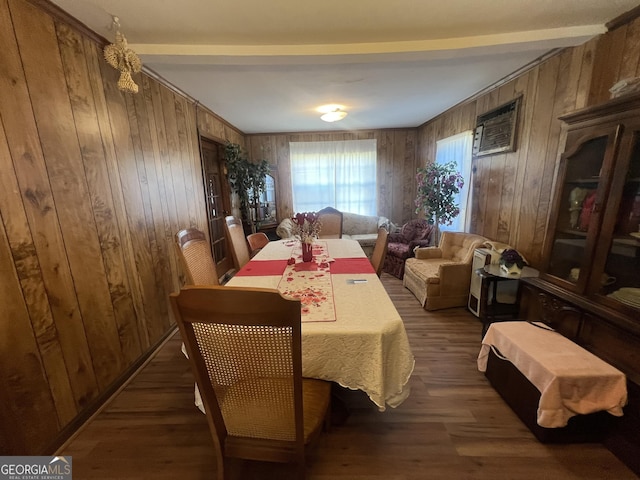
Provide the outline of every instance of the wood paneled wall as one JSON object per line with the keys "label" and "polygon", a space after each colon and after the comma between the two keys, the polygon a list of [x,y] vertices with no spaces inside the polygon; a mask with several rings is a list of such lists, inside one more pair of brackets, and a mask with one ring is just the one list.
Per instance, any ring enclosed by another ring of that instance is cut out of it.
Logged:
{"label": "wood paneled wall", "polygon": [[418,159],[434,159],[437,140],[474,128],[476,116],[522,95],[523,99],[518,130],[517,147],[515,152],[485,156],[473,159],[471,231],[497,241],[508,243],[523,253],[532,265],[537,266],[541,260],[556,169],[564,142],[565,134],[558,117],[567,112],[608,99],[611,86],[620,79],[640,75],[640,20],[637,19],[578,47],[566,49],[510,81],[452,109],[418,128]]}
{"label": "wood paneled wall", "polygon": [[415,176],[419,161],[416,157],[416,129],[386,129],[384,130],[365,130],[353,132],[307,133],[289,134],[246,135],[246,140],[249,157],[254,160],[267,159],[277,170],[276,189],[277,217],[281,219],[292,216],[292,190],[290,173],[289,142],[334,141],[366,139],[377,139],[378,214],[388,217],[392,221],[400,225],[412,218],[415,209],[414,204],[416,187]]}
{"label": "wood paneled wall", "polygon": [[517,147],[515,152],[491,155],[474,158],[472,168],[471,231],[491,239],[509,244],[520,250],[531,264],[536,265],[540,258],[545,232],[554,173],[557,162],[562,124],[556,118],[563,113],[584,105],[591,71],[591,61],[595,40],[579,47],[568,49],[503,85],[473,100],[446,112],[419,129],[418,144],[420,154],[427,158],[435,158],[435,141],[466,130],[473,130],[477,116],[519,96],[523,96],[517,131]]}
{"label": "wood paneled wall", "polygon": [[182,227],[195,226],[207,231],[197,127],[220,140],[241,141],[243,135],[215,116],[186,98],[144,74],[134,77],[141,89],[137,95],[124,94],[116,88],[118,73],[103,61],[102,46],[48,11],[26,0],[0,0],[0,229],[0,425],[0,455],[49,453],[63,430],[96,406],[96,401],[171,329],[167,295],[180,287],[181,277],[173,245],[173,234]]}

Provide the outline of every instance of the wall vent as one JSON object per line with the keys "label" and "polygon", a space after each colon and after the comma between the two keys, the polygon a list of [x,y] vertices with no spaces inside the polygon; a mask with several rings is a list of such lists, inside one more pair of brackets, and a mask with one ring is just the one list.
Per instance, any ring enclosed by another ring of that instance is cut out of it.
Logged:
{"label": "wall vent", "polygon": [[511,152],[516,150],[516,138],[518,118],[522,96],[515,99],[496,108],[477,117],[476,127],[474,132],[473,155],[480,156],[506,152]]}

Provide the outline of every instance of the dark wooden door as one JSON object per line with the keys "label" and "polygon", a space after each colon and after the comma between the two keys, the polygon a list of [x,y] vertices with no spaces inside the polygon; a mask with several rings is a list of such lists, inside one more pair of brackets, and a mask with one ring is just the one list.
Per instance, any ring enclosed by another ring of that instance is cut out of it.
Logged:
{"label": "dark wooden door", "polygon": [[219,278],[223,277],[227,272],[233,268],[233,259],[229,247],[229,241],[226,235],[224,226],[225,216],[230,214],[230,196],[227,181],[224,175],[224,163],[223,146],[217,143],[202,138],[201,144],[203,171],[209,232],[212,252],[216,263],[216,270]]}

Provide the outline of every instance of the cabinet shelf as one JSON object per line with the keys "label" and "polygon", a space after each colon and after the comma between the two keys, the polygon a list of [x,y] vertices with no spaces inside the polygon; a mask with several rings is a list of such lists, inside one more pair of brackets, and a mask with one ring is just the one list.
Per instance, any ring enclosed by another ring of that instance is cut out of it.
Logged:
{"label": "cabinet shelf", "polygon": [[577,230],[563,229],[560,229],[556,230],[556,233],[575,236],[577,237],[586,238],[588,232],[584,231]]}
{"label": "cabinet shelf", "polygon": [[570,184],[577,184],[581,185],[588,184],[592,184],[597,185],[600,180],[600,177],[592,177],[590,178],[580,178],[576,179],[566,180],[565,183]]}
{"label": "cabinet shelf", "polygon": [[614,244],[617,244],[633,246],[640,246],[640,239],[632,237],[633,236],[620,236],[614,238],[613,241]]}

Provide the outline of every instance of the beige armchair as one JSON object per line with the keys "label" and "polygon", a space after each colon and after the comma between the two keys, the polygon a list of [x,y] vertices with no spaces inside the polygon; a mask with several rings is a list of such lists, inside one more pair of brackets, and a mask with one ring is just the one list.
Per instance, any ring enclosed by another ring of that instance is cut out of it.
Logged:
{"label": "beige armchair", "polygon": [[421,303],[426,310],[434,310],[467,305],[471,276],[473,254],[475,249],[484,245],[488,239],[478,235],[459,232],[443,232],[440,241],[439,247],[428,247],[415,249],[415,258],[407,259],[405,265],[405,273],[402,284],[411,291]]}

